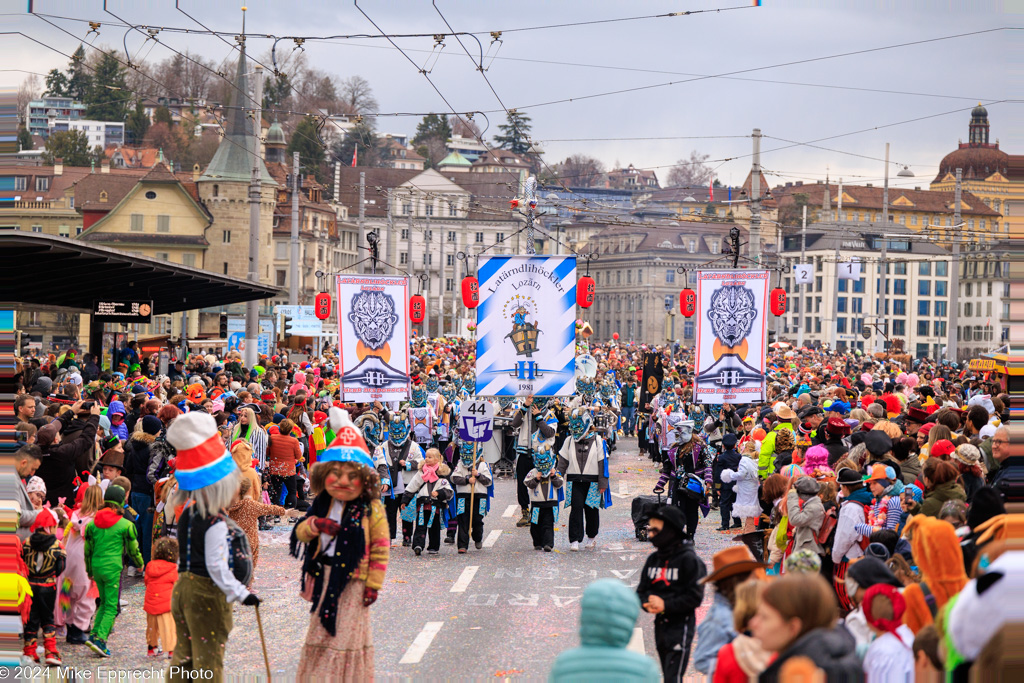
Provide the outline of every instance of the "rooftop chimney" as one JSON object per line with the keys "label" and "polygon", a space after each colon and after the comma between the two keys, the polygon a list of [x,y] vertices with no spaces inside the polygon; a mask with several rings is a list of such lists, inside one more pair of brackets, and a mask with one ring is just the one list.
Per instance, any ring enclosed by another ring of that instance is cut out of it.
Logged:
{"label": "rooftop chimney", "polygon": [[193,182],[197,182],[199,180],[201,173],[200,165],[197,162],[193,167],[192,174],[192,178]]}
{"label": "rooftop chimney", "polygon": [[54,161],[53,172],[55,176],[63,175],[63,158],[55,158]]}
{"label": "rooftop chimney", "polygon": [[110,163],[109,159],[103,159],[101,162],[101,173],[108,174],[110,173]]}

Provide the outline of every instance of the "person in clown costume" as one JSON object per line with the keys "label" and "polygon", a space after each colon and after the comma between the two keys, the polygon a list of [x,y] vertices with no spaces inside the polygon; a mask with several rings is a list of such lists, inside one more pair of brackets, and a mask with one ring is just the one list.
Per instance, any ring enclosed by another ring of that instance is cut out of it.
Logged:
{"label": "person in clown costume", "polygon": [[487,464],[480,456],[474,443],[462,441],[458,446],[459,459],[449,479],[456,489],[457,541],[458,552],[462,554],[467,552],[470,539],[470,521],[472,518],[472,539],[477,550],[482,547],[484,518],[489,507],[488,488],[494,479]]}
{"label": "person in clown costume", "polygon": [[531,509],[531,535],[535,549],[551,552],[555,544],[554,533],[554,525],[558,519],[560,497],[564,481],[562,476],[555,467],[555,453],[546,443],[538,441],[534,454],[534,468],[526,475],[525,484],[530,491]]}
{"label": "person in clown costume", "polygon": [[413,386],[410,403],[407,409],[408,419],[413,440],[423,449],[432,448],[434,437],[434,426],[437,421],[437,417],[432,406],[428,402],[428,392],[424,386]]}
{"label": "person in clown costume", "polygon": [[223,661],[226,643],[233,624],[232,601],[258,607],[260,599],[247,589],[252,577],[252,553],[246,533],[228,516],[227,510],[240,489],[242,474],[220,438],[214,417],[200,411],[193,411],[175,419],[167,430],[167,440],[177,451],[175,475],[178,486],[168,502],[173,509],[183,505],[177,528],[179,547],[179,578],[172,593],[171,608],[177,635],[177,643],[171,663],[169,680],[189,680],[200,674],[211,674],[214,681],[224,680]]}
{"label": "person in clown costume", "polygon": [[599,509],[607,506],[609,475],[608,453],[603,439],[593,429],[591,414],[586,408],[576,408],[569,417],[570,438],[566,439],[558,455],[558,469],[566,478],[565,506],[570,508],[568,531],[571,551],[578,551],[585,535],[587,539],[585,547],[596,549],[596,537],[599,531]]}
{"label": "person in clown costume", "polygon": [[[423,451],[419,445],[410,438],[410,425],[403,414],[394,414],[388,427],[388,440],[377,447],[374,456],[375,464],[381,480],[381,492],[389,525],[392,540],[396,539],[398,515],[401,507],[401,499],[406,487],[412,480],[423,457]],[[402,545],[407,547],[411,545],[413,533],[414,504],[406,510],[402,510]]]}

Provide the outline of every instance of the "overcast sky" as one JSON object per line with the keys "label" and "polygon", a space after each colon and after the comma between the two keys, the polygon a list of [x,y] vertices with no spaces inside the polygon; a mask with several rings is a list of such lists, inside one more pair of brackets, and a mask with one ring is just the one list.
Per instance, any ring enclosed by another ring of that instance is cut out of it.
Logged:
{"label": "overcast sky", "polygon": [[[881,182],[885,141],[892,142],[891,161],[909,165],[917,177],[893,179],[892,184],[928,186],[940,161],[966,135],[970,109],[979,101],[988,103],[993,136],[1008,153],[1024,154],[1024,119],[1020,102],[996,102],[1021,96],[1024,31],[1005,30],[750,72],[546,106],[529,105],[622,89],[658,84],[985,30],[1024,25],[1024,0],[927,1],[921,0],[826,0],[819,2],[768,0],[758,9],[748,0],[613,2],[609,0],[437,0],[455,31],[487,31],[703,9],[742,7],[715,13],[504,33],[501,48],[486,74],[504,104],[526,112],[551,164],[574,152],[594,155],[605,163],[654,168],[663,182],[672,163],[695,149],[710,155],[722,183],[741,184],[750,168],[751,130],[758,126],[764,135],[762,163],[770,184],[842,176],[849,182]],[[447,111],[443,101],[414,66],[384,40],[358,39],[305,44],[310,64],[344,77],[357,73],[370,80],[383,112]],[[249,0],[247,30],[288,36],[377,33],[351,3],[332,0]],[[493,111],[502,107],[457,42],[450,37],[430,76],[455,109]],[[445,33],[449,31],[428,0],[364,0],[359,5],[388,33]],[[5,30],[23,32],[70,54],[79,41],[24,13],[26,0],[0,0]],[[197,28],[170,0],[110,0],[109,8],[130,22]],[[3,68],[43,72],[66,65],[67,58],[19,37],[3,36]],[[239,30],[242,3],[181,0],[182,8],[215,30]],[[102,12],[102,0],[36,0],[36,11],[99,21],[117,21]],[[214,37],[163,33],[160,39],[221,62],[231,50]],[[400,39],[399,44],[420,65],[429,57],[432,38]],[[418,118],[386,118],[377,125],[381,132],[413,133]],[[835,152],[794,145],[779,140],[806,142],[920,118],[931,118],[819,142]],[[121,48],[124,29],[106,27],[96,42]],[[568,141],[581,138],[682,138],[720,136],[698,139]],[[88,24],[54,20],[78,36],[85,36]],[[15,86],[25,74],[4,70],[0,82]],[[489,139],[505,115],[490,112]],[[148,58],[156,62],[172,53],[158,45]],[[269,47],[270,40],[249,43],[258,55]],[[129,35],[129,49],[139,48],[141,36]]]}

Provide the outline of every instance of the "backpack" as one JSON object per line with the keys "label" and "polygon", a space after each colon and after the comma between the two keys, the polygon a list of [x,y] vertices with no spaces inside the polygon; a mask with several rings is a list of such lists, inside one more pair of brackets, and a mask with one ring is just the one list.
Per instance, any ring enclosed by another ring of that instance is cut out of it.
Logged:
{"label": "backpack", "polygon": [[707,494],[704,481],[691,473],[687,473],[685,478],[679,480],[677,489],[689,498],[698,502],[704,502]]}
{"label": "backpack", "polygon": [[[854,500],[846,500],[841,504],[844,506],[848,504],[855,504],[861,507],[864,513],[865,519],[867,521],[867,515],[868,505]],[[865,551],[870,543],[870,536],[861,536],[857,542],[862,551]]]}
{"label": "backpack", "polygon": [[814,534],[814,538],[817,543],[823,547],[828,546],[828,541],[834,531],[837,524],[837,519],[836,508],[832,507],[826,511],[824,518],[820,527]]}

